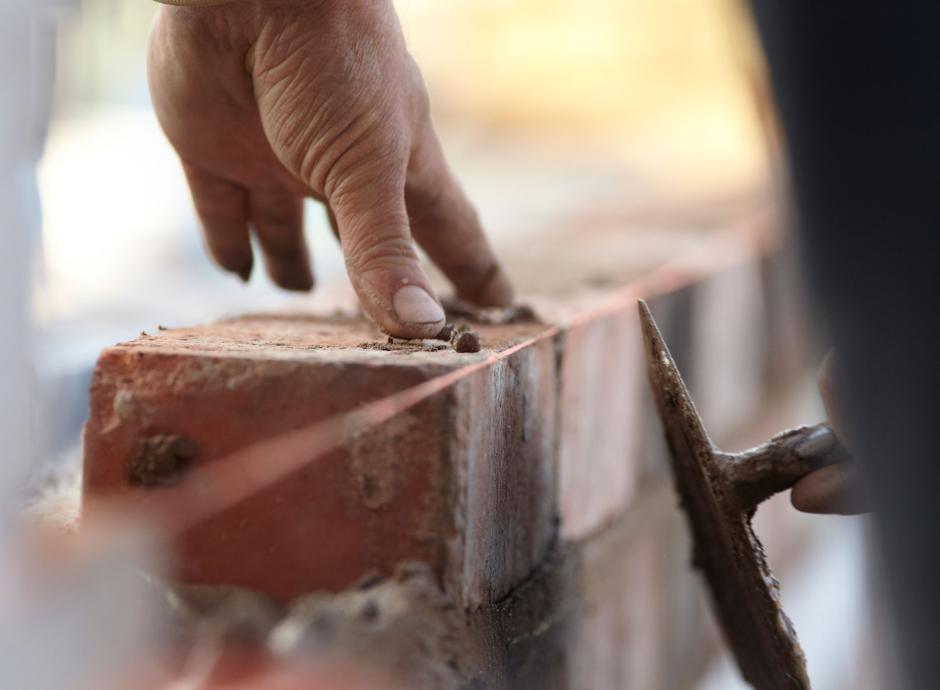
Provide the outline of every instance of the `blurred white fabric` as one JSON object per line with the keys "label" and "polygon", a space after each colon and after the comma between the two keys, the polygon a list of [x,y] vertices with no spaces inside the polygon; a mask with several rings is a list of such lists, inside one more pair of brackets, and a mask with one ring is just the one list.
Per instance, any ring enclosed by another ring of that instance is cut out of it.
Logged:
{"label": "blurred white fabric", "polygon": [[0,222],[4,247],[0,253],[0,380],[3,392],[0,413],[0,440],[4,452],[0,467],[0,687],[21,690],[59,690],[72,687],[88,687],[124,654],[131,663],[142,646],[146,610],[138,568],[143,562],[145,540],[136,537],[110,540],[93,550],[94,556],[52,569],[33,563],[18,531],[17,516],[25,483],[33,466],[34,398],[33,333],[30,305],[41,225],[36,173],[46,131],[53,80],[55,12],[67,4],[61,0],[0,0]]}
{"label": "blurred white fabric", "polygon": [[5,456],[0,464],[0,503],[4,510],[4,536],[7,531],[15,494],[22,485],[29,470],[30,458],[29,446],[32,413],[30,354],[32,334],[28,318],[29,279],[40,227],[36,171],[45,124],[41,111],[45,104],[51,75],[40,81],[37,33],[37,8],[33,0],[4,0],[0,16],[0,103],[4,104],[0,112],[0,225],[3,229],[4,248],[0,255],[0,320],[3,336],[0,340],[0,378],[4,383],[3,408],[0,412],[0,430]]}

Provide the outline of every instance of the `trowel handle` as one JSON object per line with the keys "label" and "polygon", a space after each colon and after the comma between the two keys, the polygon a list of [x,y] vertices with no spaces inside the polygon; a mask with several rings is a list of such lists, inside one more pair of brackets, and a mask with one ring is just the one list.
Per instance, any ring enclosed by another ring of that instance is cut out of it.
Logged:
{"label": "trowel handle", "polygon": [[724,465],[727,479],[734,484],[737,496],[743,507],[754,507],[773,494],[789,488],[800,479],[810,473],[827,465],[851,462],[851,456],[828,425],[822,423],[811,426],[806,426],[782,432],[763,445],[740,453],[726,455],[727,461]]}

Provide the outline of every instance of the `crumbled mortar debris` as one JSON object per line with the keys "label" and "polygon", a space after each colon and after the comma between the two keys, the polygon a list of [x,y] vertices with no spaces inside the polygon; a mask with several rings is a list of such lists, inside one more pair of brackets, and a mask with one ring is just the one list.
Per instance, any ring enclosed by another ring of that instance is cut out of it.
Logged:
{"label": "crumbled mortar debris", "polygon": [[81,488],[82,480],[81,453],[76,449],[71,449],[59,457],[45,463],[29,481],[23,499],[22,512],[27,519],[65,531],[73,531],[77,527],[81,506]]}
{"label": "crumbled mortar debris", "polygon": [[169,486],[176,484],[188,468],[197,459],[198,449],[194,442],[182,436],[169,434],[160,434],[140,440],[137,446],[126,462],[126,476],[129,483],[148,487]]}
{"label": "crumbled mortar debris", "polygon": [[458,353],[476,353],[482,349],[481,338],[478,332],[465,323],[454,325],[448,322],[432,341],[425,339],[403,339],[389,336],[386,342],[382,343],[369,342],[357,345],[361,349],[403,353],[422,352],[434,352],[448,349],[448,346],[435,341],[445,341]]}
{"label": "crumbled mortar debris", "polygon": [[239,587],[218,585],[180,584],[168,586],[154,582],[154,586],[161,589],[169,609],[174,636],[192,643],[197,643],[212,640],[251,642],[266,644],[268,636],[278,623],[284,618],[286,611],[282,605],[261,593]]}
{"label": "crumbled mortar debris", "polygon": [[453,328],[450,340],[452,346],[455,351],[459,353],[475,353],[480,351],[481,347],[481,342],[479,333],[471,328],[466,324],[462,324]]}
{"label": "crumbled mortar debris", "polygon": [[459,687],[460,677],[458,626],[459,617],[457,611],[439,588],[431,572],[423,563],[400,563],[391,579],[369,574],[356,585],[338,595],[316,593],[297,599],[291,606],[287,616],[274,630],[269,639],[269,647],[276,654],[289,657],[310,655],[339,654],[354,659],[367,658],[381,669],[402,680],[403,687],[410,687],[446,690]]}
{"label": "crumbled mortar debris", "polygon": [[359,343],[358,349],[400,353],[405,354],[419,352],[430,352],[441,351],[449,348],[445,345],[434,342],[430,342],[421,339],[411,340],[389,337],[386,342],[373,342]]}
{"label": "crumbled mortar debris", "polygon": [[297,599],[285,609],[262,594],[234,587],[197,585],[167,586],[155,581],[154,585],[162,590],[171,615],[176,639],[187,641],[196,649],[227,641],[257,642],[267,647],[271,653],[285,660],[346,659],[367,664],[401,681],[401,686],[435,690],[455,690],[461,686],[460,614],[440,589],[432,573],[423,563],[400,563],[390,579],[373,572],[342,593],[315,592]]}

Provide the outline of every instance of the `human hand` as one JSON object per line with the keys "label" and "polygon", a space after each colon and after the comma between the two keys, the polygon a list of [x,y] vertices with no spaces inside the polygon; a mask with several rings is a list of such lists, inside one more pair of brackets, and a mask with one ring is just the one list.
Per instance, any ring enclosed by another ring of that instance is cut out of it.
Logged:
{"label": "human hand", "polygon": [[401,337],[431,337],[441,330],[445,316],[415,253],[415,239],[455,285],[459,298],[484,306],[508,306],[514,298],[510,282],[490,248],[476,214],[447,165],[430,118],[427,94],[418,68],[408,53],[391,0],[243,0],[221,6],[200,8],[160,7],[151,35],[148,72],[154,107],[162,126],[181,159],[209,251],[219,265],[247,280],[253,265],[249,229],[256,235],[270,279],[285,289],[310,290],[314,282],[303,232],[303,198],[314,197],[327,205],[332,225],[341,243],[350,279],[366,311],[386,333]]}
{"label": "human hand", "polygon": [[[821,468],[804,477],[795,484],[791,492],[791,501],[794,507],[804,512],[852,515],[867,512],[868,508],[863,496],[861,484],[854,464],[838,463]],[[818,386],[829,420],[829,424],[843,443],[845,443],[844,428],[836,398],[833,367],[834,354],[830,352],[825,358],[818,373]]]}

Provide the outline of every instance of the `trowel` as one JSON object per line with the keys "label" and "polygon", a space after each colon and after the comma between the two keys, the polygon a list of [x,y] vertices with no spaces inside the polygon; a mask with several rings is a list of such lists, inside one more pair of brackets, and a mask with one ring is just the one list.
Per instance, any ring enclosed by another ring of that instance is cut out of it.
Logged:
{"label": "trowel", "polygon": [[739,453],[724,453],[712,443],[681,376],[645,301],[639,300],[639,310],[650,382],[668,445],[675,484],[693,536],[693,566],[704,573],[715,614],[745,680],[759,690],[810,690],[805,658],[792,625],[779,604],[779,584],[770,571],[761,545],[750,524],[758,504],[811,472],[829,464],[851,461],[848,454],[828,425],[820,424],[784,431],[761,446]]}

